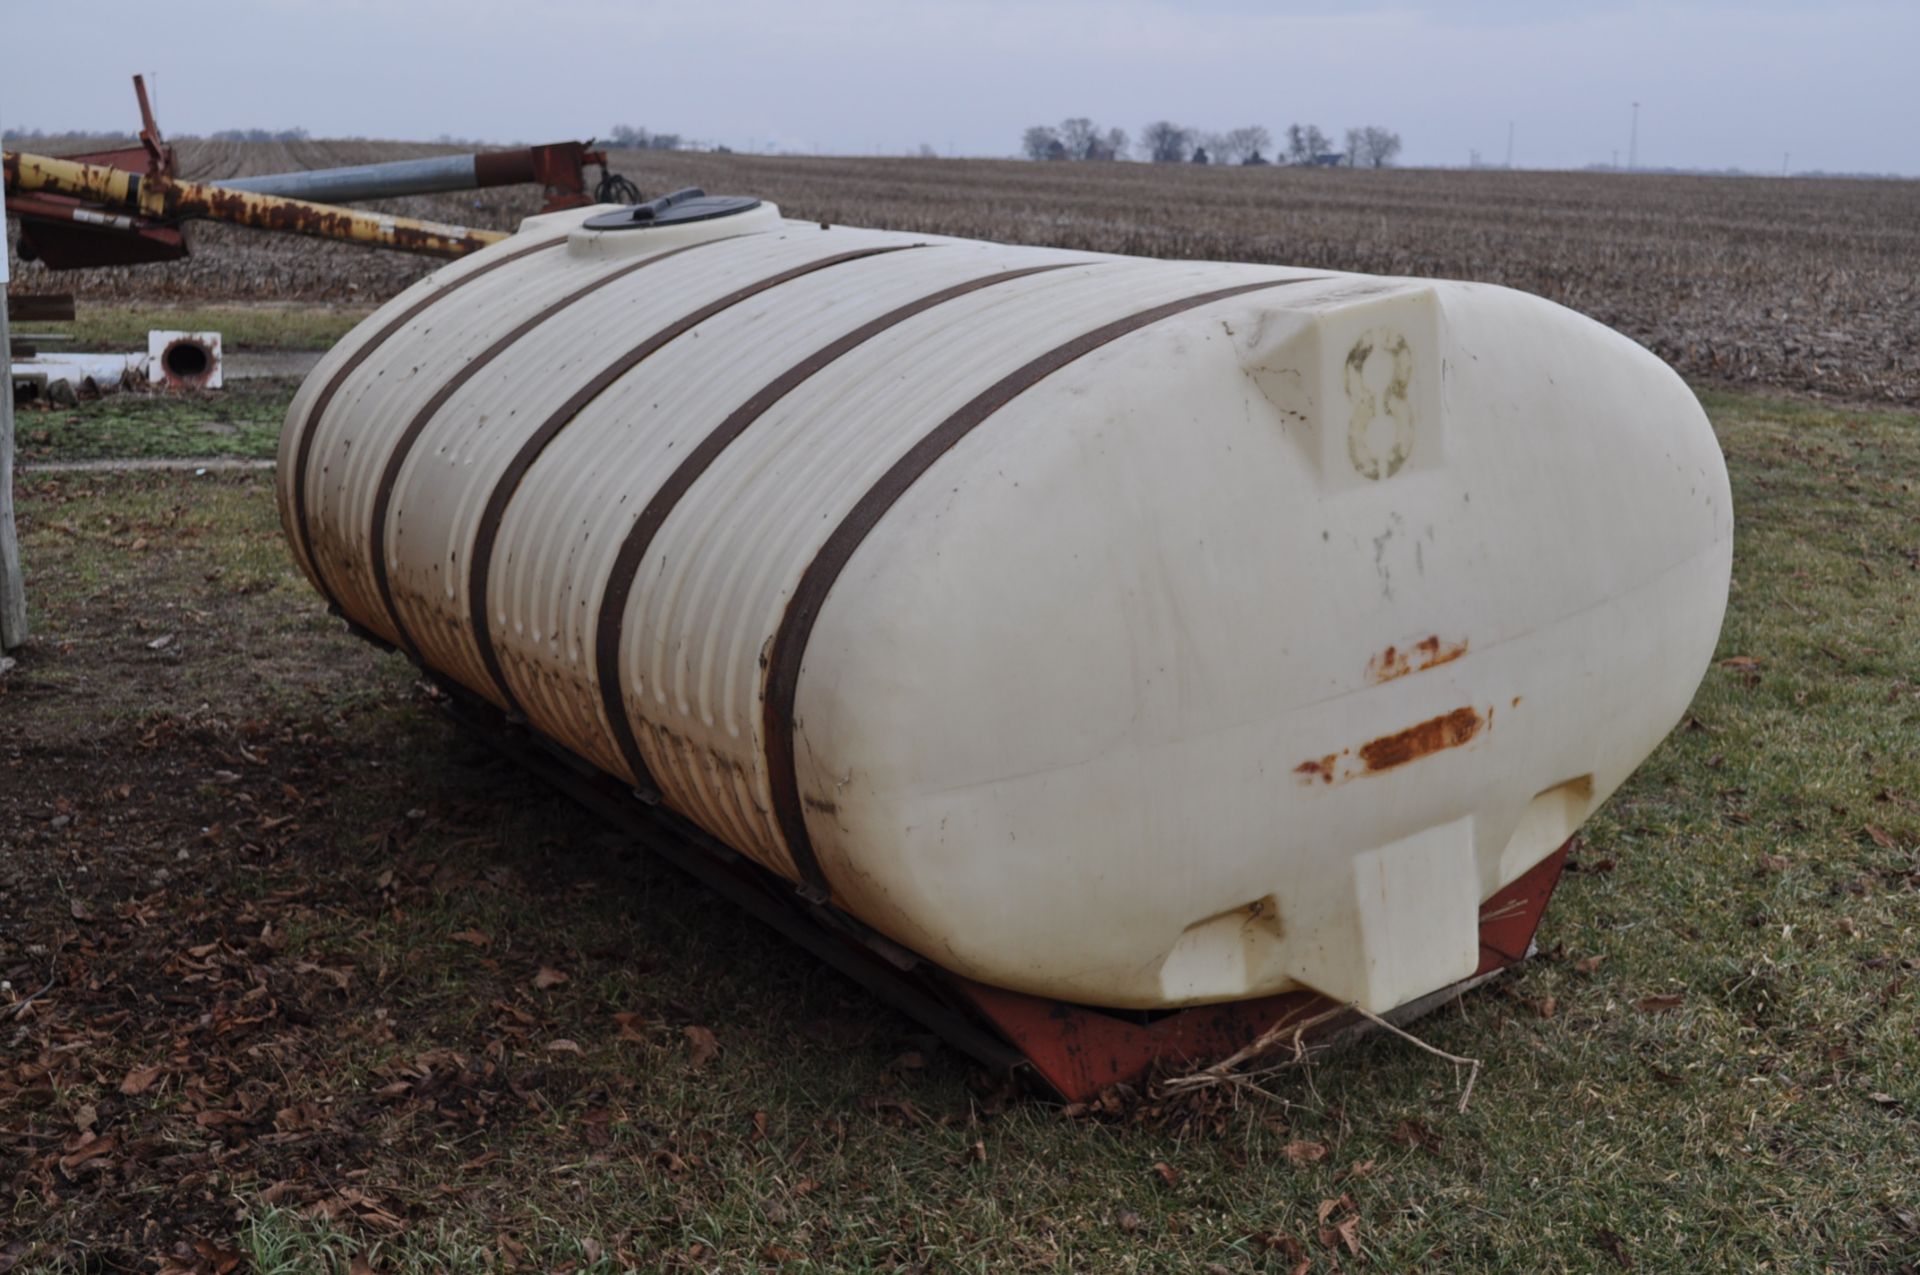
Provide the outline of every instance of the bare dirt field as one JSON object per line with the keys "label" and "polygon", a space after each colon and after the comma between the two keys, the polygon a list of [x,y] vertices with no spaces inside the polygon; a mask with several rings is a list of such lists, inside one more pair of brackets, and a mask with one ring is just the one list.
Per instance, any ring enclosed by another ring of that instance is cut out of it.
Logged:
{"label": "bare dirt field", "polygon": [[[771,198],[792,215],[846,223],[1162,257],[1246,260],[1378,273],[1462,278],[1520,287],[1581,310],[1645,343],[1691,379],[1787,388],[1911,406],[1920,395],[1920,181],[1858,181],[1441,170],[1352,171],[963,160],[804,158],[626,151],[615,162],[650,195],[689,184]],[[188,263],[51,279],[31,267],[18,271],[21,285],[70,287],[96,300],[272,299],[335,303],[377,302],[432,266],[419,259],[203,225],[193,232],[203,251]],[[449,149],[390,142],[183,143],[183,174],[203,178],[404,157]],[[507,229],[538,202],[528,190],[499,190],[391,201],[393,211]]]}

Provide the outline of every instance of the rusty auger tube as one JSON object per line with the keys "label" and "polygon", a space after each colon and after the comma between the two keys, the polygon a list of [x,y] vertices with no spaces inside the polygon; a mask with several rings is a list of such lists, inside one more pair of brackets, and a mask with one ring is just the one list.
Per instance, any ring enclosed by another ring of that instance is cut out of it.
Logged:
{"label": "rusty auger tube", "polygon": [[431,256],[455,259],[507,238],[504,233],[436,223],[156,176],[150,177],[113,168],[12,151],[4,152],[4,181],[8,192],[44,192],[132,210],[157,220],[204,218],[262,229],[356,243]]}

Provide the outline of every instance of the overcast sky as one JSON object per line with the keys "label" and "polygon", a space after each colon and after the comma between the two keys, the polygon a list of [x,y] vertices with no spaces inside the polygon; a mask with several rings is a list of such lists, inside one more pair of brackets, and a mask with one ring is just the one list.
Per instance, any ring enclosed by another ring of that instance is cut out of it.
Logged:
{"label": "overcast sky", "polygon": [[1379,123],[1403,135],[1403,164],[1463,164],[1475,148],[1490,162],[1504,161],[1511,120],[1517,166],[1574,167],[1626,157],[1632,102],[1639,100],[1641,164],[1779,171],[1788,151],[1794,168],[1920,173],[1920,1],[1640,0],[1406,0],[1402,3],[1217,0],[683,0],[667,3],[598,0],[247,0],[228,3],[0,0],[0,122],[15,127],[123,128],[135,117],[127,76],[147,71],[163,129],[202,133],[229,127],[304,127],[314,134],[430,139],[443,134],[530,142],[589,136],[622,122],[735,146],[862,154],[908,152],[923,143],[960,155],[1014,154],[1025,125],[1081,114],[1130,131],[1162,116],[1205,129],[1312,122],[1337,139],[1347,125]]}

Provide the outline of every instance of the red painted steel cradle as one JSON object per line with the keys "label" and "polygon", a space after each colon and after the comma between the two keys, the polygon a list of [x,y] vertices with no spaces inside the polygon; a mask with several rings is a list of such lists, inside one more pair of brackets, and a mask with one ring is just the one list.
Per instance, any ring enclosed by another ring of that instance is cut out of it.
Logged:
{"label": "red painted steel cradle", "polygon": [[[1298,991],[1244,1001],[1159,1012],[1117,1011],[1078,1005],[982,985],[924,960],[768,871],[661,807],[644,803],[610,777],[543,737],[537,736],[464,688],[428,672],[451,717],[481,740],[601,815],[641,847],[665,859],[997,1072],[1031,1074],[1066,1101],[1088,1101],[1114,1085],[1139,1083],[1157,1074],[1190,1072],[1229,1057],[1281,1026],[1277,1039],[1292,1047],[1284,1024],[1300,1023],[1302,1043],[1320,1042],[1369,1025],[1362,1016],[1312,992]],[[1417,1001],[1413,1009],[1430,1008],[1528,957],[1542,915],[1564,869],[1570,841],[1481,905],[1481,960],[1474,975]],[[386,642],[354,626],[359,635],[383,647]]]}

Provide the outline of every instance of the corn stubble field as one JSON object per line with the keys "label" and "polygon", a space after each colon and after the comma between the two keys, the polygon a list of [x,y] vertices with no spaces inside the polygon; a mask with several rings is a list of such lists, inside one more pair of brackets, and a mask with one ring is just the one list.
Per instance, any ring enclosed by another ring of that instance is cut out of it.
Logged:
{"label": "corn stubble field", "polygon": [[[771,198],[792,215],[842,223],[1160,257],[1270,262],[1363,272],[1472,279],[1519,287],[1581,310],[1646,344],[1691,378],[1810,390],[1909,405],[1920,403],[1920,182],[1430,170],[1364,171],[904,159],[782,158],[659,152],[616,152],[616,162],[649,196],[686,185]],[[200,226],[205,251],[189,264],[95,273],[78,284],[82,296],[364,302],[383,299],[429,267],[407,258]],[[181,145],[182,175],[207,178],[411,157],[448,148],[365,142],[194,143]],[[507,229],[538,204],[525,189],[396,200],[382,206],[415,215]]]}
{"label": "corn stubble field", "polygon": [[[674,872],[613,842],[600,824],[454,731],[409,666],[346,636],[287,558],[267,474],[26,472],[18,499],[37,635],[0,687],[0,1272],[300,1273],[719,1271],[1920,1271],[1920,656],[1920,435],[1911,322],[1919,186],[1514,174],[1206,172],[974,163],[663,156],[630,169],[649,193],[688,183],[755,192],[831,220],[1175,255],[1248,257],[1495,278],[1559,296],[1686,360],[1740,347],[1741,366],[1688,362],[1728,459],[1739,522],[1730,610],[1717,657],[1684,723],[1586,828],[1540,933],[1540,957],[1415,1026],[1424,1041],[1484,1064],[1464,1111],[1460,1071],[1401,1040],[1377,1036],[1336,1057],[1177,1097],[1154,1085],[1070,1110],[1003,1084]],[[202,228],[195,262],[81,283],[105,317],[92,332],[136,332],[164,301],[370,303],[419,273],[416,261]],[[292,382],[260,382],[222,396],[128,395],[19,417],[28,462],[165,455],[268,457]],[[299,148],[190,147],[189,166],[210,173],[393,156],[403,148],[320,144]],[[221,309],[231,345],[295,343],[344,319]],[[408,203],[435,216],[508,224],[525,201],[501,192]],[[1753,383],[1834,393],[1833,399],[1751,393]]]}

